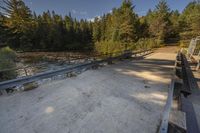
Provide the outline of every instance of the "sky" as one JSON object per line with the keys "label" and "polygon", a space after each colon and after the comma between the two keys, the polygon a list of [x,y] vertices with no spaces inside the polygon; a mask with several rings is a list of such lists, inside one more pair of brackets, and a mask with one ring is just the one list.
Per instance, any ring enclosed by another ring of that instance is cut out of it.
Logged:
{"label": "sky", "polygon": [[[44,11],[50,10],[50,11],[54,10],[55,12],[64,16],[64,15],[69,14],[70,11],[72,15],[72,16],[78,19],[91,19],[95,17],[100,16],[111,11],[114,7],[119,7],[122,1],[123,0],[24,0],[24,1],[29,8],[33,11],[34,11],[38,14],[40,14]],[[150,9],[154,9],[159,0],[132,0],[134,5],[135,5],[135,12],[141,16],[145,15],[148,10]],[[195,0],[166,0],[170,8],[174,10],[176,9],[180,11],[181,12],[189,2],[193,1]]]}

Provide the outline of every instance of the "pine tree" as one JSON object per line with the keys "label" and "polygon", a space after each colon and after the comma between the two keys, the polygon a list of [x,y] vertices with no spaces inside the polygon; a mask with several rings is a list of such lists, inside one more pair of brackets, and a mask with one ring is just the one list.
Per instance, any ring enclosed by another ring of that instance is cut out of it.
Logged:
{"label": "pine tree", "polygon": [[70,12],[68,17],[67,14],[64,19],[64,23],[66,31],[65,30],[66,34],[65,32],[65,38],[64,36],[65,40],[65,46],[63,46],[67,49],[68,49],[68,45],[69,45],[73,43],[73,39],[75,35],[73,25],[74,25],[73,20],[72,16],[71,18],[71,14]]}
{"label": "pine tree", "polygon": [[32,17],[30,9],[28,8],[22,0],[5,0],[4,2],[6,6],[4,7],[1,6],[1,8],[3,11],[6,17],[5,22],[4,20],[4,25],[10,28],[11,29],[13,29],[13,33],[19,35],[11,42],[13,45],[13,46],[21,48],[26,48],[30,47],[30,41],[29,37],[30,33],[29,31],[31,24],[32,26],[31,21],[32,23],[31,17]]}
{"label": "pine tree", "polygon": [[136,41],[138,37],[137,34],[137,20],[136,15],[133,11],[134,6],[133,8],[131,1],[130,3],[130,0],[124,0],[124,3],[123,1],[122,5],[119,10],[120,12],[121,17],[120,15],[121,22],[120,20],[121,23],[119,27],[120,29],[119,33],[120,39],[122,42],[129,43]]}
{"label": "pine tree", "polygon": [[139,20],[138,33],[139,38],[148,38],[150,36],[149,33],[149,26],[146,18],[144,17],[140,17]]}
{"label": "pine tree", "polygon": [[99,18],[96,17],[93,24],[93,41],[96,42],[101,40],[101,31],[100,22]]}
{"label": "pine tree", "polygon": [[9,36],[9,29],[3,25],[4,17],[4,16],[0,14],[0,49],[1,47],[1,46],[5,45],[5,44],[8,40],[7,39]]}
{"label": "pine tree", "polygon": [[179,17],[180,19],[180,14],[178,10],[174,10],[176,11],[172,11],[170,17],[170,21],[172,25],[171,27],[172,29],[171,30],[171,34],[170,32],[171,36],[169,37],[174,38],[180,39],[179,35],[180,31],[180,24]]}
{"label": "pine tree", "polygon": [[184,31],[189,31],[193,30],[193,31],[198,33],[200,29],[200,3],[198,2],[194,2],[196,1],[192,2],[191,2],[187,5],[182,14],[180,17],[180,21],[184,23],[180,25],[182,25],[183,32]]}
{"label": "pine tree", "polygon": [[151,15],[152,18],[150,22],[149,20],[150,30],[150,31],[152,35],[153,36],[157,38],[162,41],[166,41],[169,35],[168,34],[172,28],[170,27],[171,25],[170,18],[169,20],[170,16],[170,10],[168,6],[166,1],[165,0],[161,0],[161,2],[160,0],[157,6],[156,4],[156,8]]}

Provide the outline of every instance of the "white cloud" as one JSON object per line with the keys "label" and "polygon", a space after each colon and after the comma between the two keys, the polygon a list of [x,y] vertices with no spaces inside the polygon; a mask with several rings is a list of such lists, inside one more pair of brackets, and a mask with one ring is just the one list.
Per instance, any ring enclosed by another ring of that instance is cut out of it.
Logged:
{"label": "white cloud", "polygon": [[145,14],[148,12],[144,11],[136,11],[138,15],[139,14],[141,16],[147,15]]}
{"label": "white cloud", "polygon": [[90,18],[88,19],[87,20],[87,21],[94,22],[95,18]]}
{"label": "white cloud", "polygon": [[103,17],[101,16],[95,16],[99,19],[101,19]]}
{"label": "white cloud", "polygon": [[88,21],[93,22],[94,22],[95,18],[101,19],[101,16],[94,16],[96,17],[87,19]]}

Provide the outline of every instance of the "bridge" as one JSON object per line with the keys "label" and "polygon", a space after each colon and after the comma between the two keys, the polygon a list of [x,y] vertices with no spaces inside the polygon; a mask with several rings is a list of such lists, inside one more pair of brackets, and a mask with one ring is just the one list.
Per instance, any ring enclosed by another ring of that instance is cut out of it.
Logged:
{"label": "bridge", "polygon": [[[200,115],[199,91],[196,83],[194,83],[192,72],[189,68],[188,63],[184,56],[178,53],[179,48],[172,46],[156,49],[153,53],[149,52],[140,56],[132,56],[139,53],[130,55],[133,58],[123,59],[119,56],[84,64],[56,71],[13,80],[0,83],[0,89],[4,90],[9,87],[12,87],[52,77],[56,75],[64,73],[79,72],[76,76],[59,80],[51,80],[47,83],[41,84],[36,89],[7,95],[0,96],[0,132],[7,133],[56,133],[54,132],[63,133],[123,133],[151,133],[160,132],[164,133],[170,131],[178,131],[195,133],[199,132],[199,125],[200,119],[197,117]],[[190,76],[190,79],[185,79],[184,76]],[[122,56],[129,57],[129,53]]]}

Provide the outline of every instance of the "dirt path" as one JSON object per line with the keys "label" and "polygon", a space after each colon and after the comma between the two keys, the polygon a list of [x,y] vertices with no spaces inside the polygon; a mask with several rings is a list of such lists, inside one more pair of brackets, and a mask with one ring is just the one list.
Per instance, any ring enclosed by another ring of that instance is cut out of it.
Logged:
{"label": "dirt path", "polygon": [[142,60],[127,60],[95,70],[90,70],[81,74],[79,76],[64,80],[58,81],[43,85],[34,90],[20,93],[8,96],[0,96],[0,132],[3,133],[155,133],[157,129],[163,108],[165,104],[173,66],[176,54],[176,47],[168,47],[166,48],[161,48],[153,54]]}

